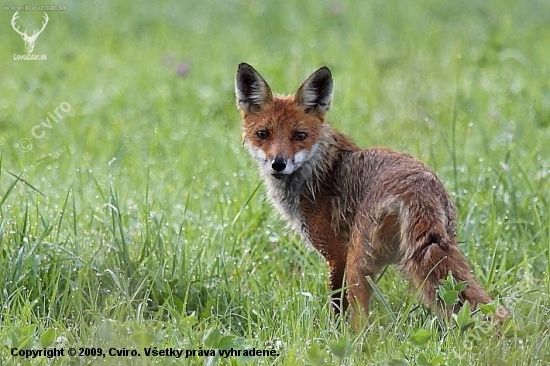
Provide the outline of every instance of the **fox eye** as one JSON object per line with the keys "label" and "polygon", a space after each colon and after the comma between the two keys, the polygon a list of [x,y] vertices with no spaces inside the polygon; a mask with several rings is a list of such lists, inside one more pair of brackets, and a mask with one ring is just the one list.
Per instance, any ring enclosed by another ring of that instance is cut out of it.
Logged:
{"label": "fox eye", "polygon": [[307,133],[305,132],[299,131],[294,134],[293,139],[297,141],[302,141],[306,139],[307,135]]}
{"label": "fox eye", "polygon": [[256,132],[256,136],[260,139],[263,140],[267,138],[269,134],[267,130],[259,130]]}

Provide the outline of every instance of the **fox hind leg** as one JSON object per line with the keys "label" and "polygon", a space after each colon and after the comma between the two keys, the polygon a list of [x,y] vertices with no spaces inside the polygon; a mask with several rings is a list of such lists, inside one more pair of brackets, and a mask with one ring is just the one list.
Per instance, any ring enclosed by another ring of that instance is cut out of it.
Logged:
{"label": "fox hind leg", "polygon": [[437,298],[437,289],[441,280],[446,278],[449,273],[458,281],[467,281],[467,287],[459,296],[462,303],[468,301],[472,307],[493,301],[473,275],[471,268],[466,259],[457,246],[454,238],[449,238],[446,232],[442,230],[438,232],[432,227],[431,231],[422,236],[422,240],[414,244],[410,257],[402,259],[401,268],[406,276],[410,278],[416,287],[421,289],[421,297],[423,302],[436,310],[442,310],[447,313],[457,312],[462,304],[460,303],[450,307],[443,304],[441,300]]}

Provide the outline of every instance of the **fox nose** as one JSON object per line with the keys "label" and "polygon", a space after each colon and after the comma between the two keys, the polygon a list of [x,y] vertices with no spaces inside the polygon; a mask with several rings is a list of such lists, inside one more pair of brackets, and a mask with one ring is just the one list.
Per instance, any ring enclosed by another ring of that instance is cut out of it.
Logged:
{"label": "fox nose", "polygon": [[277,156],[272,162],[272,169],[277,172],[281,172],[282,171],[286,168],[286,164],[285,159],[281,156]]}

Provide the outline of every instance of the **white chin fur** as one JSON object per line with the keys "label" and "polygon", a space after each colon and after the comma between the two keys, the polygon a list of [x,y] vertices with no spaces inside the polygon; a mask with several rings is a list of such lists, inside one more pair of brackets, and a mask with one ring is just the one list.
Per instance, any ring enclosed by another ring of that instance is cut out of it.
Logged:
{"label": "white chin fur", "polygon": [[295,155],[293,159],[287,159],[285,170],[278,172],[272,169],[272,163],[271,159],[268,159],[264,151],[258,148],[254,147],[249,144],[246,144],[250,152],[254,159],[258,162],[261,172],[266,175],[273,175],[278,174],[283,175],[287,175],[291,174],[295,171],[308,159],[309,151],[305,150],[299,152]]}

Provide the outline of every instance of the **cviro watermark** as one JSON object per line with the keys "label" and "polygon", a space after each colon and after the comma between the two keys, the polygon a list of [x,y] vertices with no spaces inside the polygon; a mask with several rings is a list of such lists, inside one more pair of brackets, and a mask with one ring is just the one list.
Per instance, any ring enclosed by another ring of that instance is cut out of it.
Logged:
{"label": "cviro watermark", "polygon": [[[36,125],[31,128],[31,135],[36,139],[43,139],[46,135],[46,131],[53,129],[52,121],[56,123],[63,119],[63,113],[67,113],[71,110],[71,106],[68,102],[64,101],[52,112],[48,112],[48,117],[41,123]],[[33,150],[33,144],[30,138],[24,138],[18,141],[14,146],[23,152],[27,152]]]}

